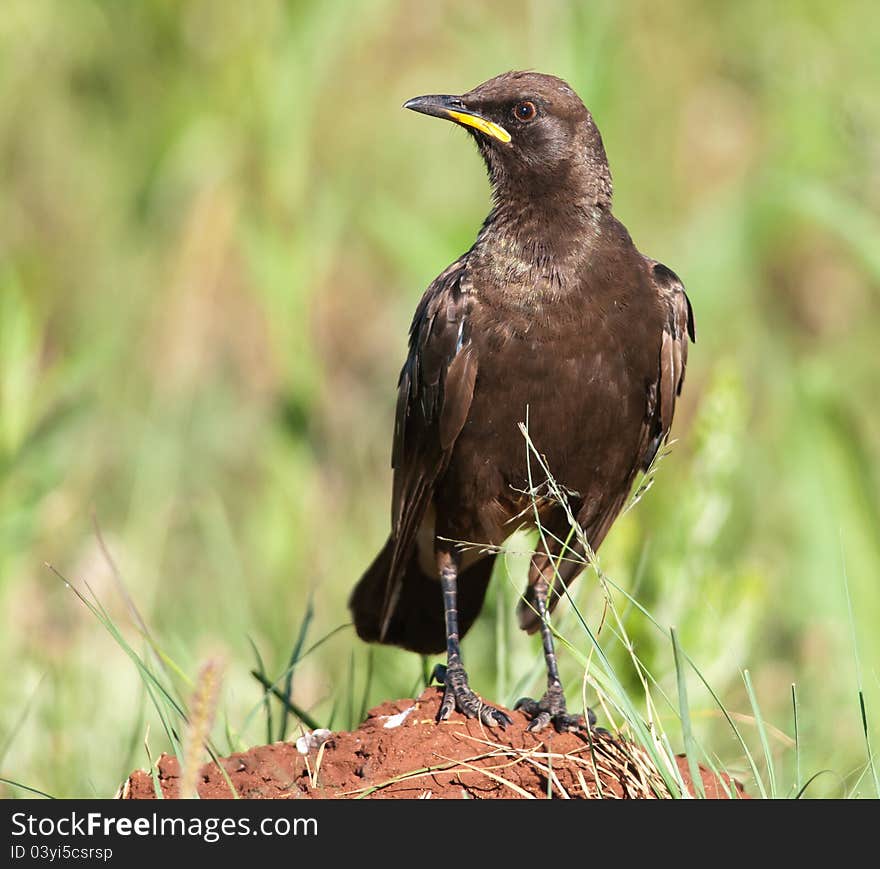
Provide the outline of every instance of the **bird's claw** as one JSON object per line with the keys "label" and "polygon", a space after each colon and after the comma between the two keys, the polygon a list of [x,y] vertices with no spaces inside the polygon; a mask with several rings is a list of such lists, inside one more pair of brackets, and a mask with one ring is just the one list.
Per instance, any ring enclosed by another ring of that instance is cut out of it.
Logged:
{"label": "bird's claw", "polygon": [[539,701],[529,698],[522,698],[514,705],[514,709],[523,711],[531,720],[526,729],[531,732],[539,732],[552,723],[557,732],[580,731],[594,727],[597,718],[591,709],[587,709],[588,723],[585,723],[584,717],[579,715],[572,715],[568,713],[562,688],[550,688]]}
{"label": "bird's claw", "polygon": [[455,708],[469,718],[476,718],[488,726],[497,726],[503,729],[513,721],[506,713],[487,704],[469,687],[465,670],[461,665],[445,666],[438,663],[432,673],[432,681],[436,680],[445,687],[443,698],[437,716],[438,722],[448,719]]}

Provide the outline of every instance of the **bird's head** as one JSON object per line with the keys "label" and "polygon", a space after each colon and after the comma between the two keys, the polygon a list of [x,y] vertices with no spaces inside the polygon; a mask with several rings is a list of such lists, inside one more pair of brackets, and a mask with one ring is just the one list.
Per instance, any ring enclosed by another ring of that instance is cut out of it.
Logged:
{"label": "bird's head", "polygon": [[427,95],[411,99],[404,104],[404,108],[456,122],[472,134],[485,161],[497,196],[518,198],[517,193],[552,195],[563,191],[586,197],[599,207],[609,207],[611,202],[611,177],[601,137],[589,112],[573,89],[558,77],[533,72],[514,71],[502,74],[461,95]]}

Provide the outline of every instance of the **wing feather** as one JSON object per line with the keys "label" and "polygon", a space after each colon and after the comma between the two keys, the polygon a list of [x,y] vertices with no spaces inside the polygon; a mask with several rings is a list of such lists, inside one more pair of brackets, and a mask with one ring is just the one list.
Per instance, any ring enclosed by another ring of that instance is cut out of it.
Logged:
{"label": "wing feather", "polygon": [[477,374],[477,358],[469,338],[468,311],[472,301],[466,277],[466,258],[454,262],[428,287],[416,311],[410,331],[409,352],[400,374],[392,456],[393,478],[392,513],[392,556],[383,608],[382,635],[386,631],[399,596],[403,570],[412,552],[418,532],[432,499],[436,482],[448,464],[454,444],[467,419],[473,396]]}
{"label": "wing feather", "polygon": [[663,264],[653,260],[648,260],[652,281],[668,315],[663,331],[658,366],[658,376],[656,384],[650,388],[645,423],[644,449],[640,464],[644,470],[649,467],[661,445],[668,436],[673,421],[676,399],[681,393],[685,375],[688,351],[688,343],[696,340],[693,312],[682,282],[674,272]]}

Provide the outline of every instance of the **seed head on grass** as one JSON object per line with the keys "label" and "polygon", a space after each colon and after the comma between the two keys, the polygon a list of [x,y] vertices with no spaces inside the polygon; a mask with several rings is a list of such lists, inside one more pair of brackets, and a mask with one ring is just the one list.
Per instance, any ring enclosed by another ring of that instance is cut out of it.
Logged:
{"label": "seed head on grass", "polygon": [[198,798],[198,774],[213,724],[216,712],[222,679],[223,666],[219,659],[214,658],[207,661],[201,668],[198,674],[190,705],[190,717],[184,737],[179,794],[180,798]]}

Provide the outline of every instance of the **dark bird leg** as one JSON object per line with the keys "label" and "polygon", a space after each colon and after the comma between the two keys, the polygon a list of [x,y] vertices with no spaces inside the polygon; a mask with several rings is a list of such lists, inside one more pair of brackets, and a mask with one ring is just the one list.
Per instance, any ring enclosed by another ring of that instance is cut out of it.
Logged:
{"label": "dark bird leg", "polygon": [[[547,608],[548,586],[546,573],[542,570],[534,586],[534,599],[540,621],[540,629],[548,676],[548,688],[540,702],[530,698],[522,698],[515,704],[514,708],[522,711],[532,719],[527,729],[533,732],[539,731],[552,722],[558,732],[584,729],[584,717],[568,714],[564,693],[559,675],[551,628],[549,622]],[[597,722],[592,710],[587,709],[590,728]]]}
{"label": "dark bird leg", "polygon": [[445,667],[439,664],[435,667],[433,676],[446,687],[437,718],[438,722],[447,719],[455,708],[470,718],[477,718],[487,725],[504,727],[512,721],[506,713],[484,703],[481,698],[470,689],[466,672],[462,664],[459,637],[457,601],[457,579],[460,562],[459,552],[438,549],[437,556],[444,606],[447,641],[447,663]]}

